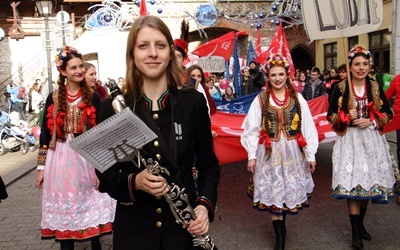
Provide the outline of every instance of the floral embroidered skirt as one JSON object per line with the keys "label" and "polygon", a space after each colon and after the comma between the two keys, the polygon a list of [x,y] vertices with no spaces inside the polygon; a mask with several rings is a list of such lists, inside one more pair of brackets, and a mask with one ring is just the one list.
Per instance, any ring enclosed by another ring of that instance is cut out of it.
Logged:
{"label": "floral embroidered skirt", "polygon": [[85,240],[112,232],[112,223],[114,220],[116,201],[111,198],[108,194],[102,193],[95,189],[96,181],[95,169],[84,159],[78,154],[73,151],[68,145],[70,138],[69,136],[66,142],[57,142],[55,150],[48,150],[44,174],[44,178],[42,198],[42,214],[41,231],[42,239],[54,238],[57,240],[66,240],[70,239],[79,240]]}
{"label": "floral embroidered skirt", "polygon": [[399,173],[397,165],[385,136],[379,134],[377,130],[368,128],[364,129],[360,129],[353,127],[349,127],[345,135],[339,137],[334,145],[332,159],[333,163],[332,184],[332,196],[335,198],[348,198],[362,200],[366,200],[370,199],[375,203],[389,203],[389,198],[394,197],[394,193],[400,191],[400,184]]}
{"label": "floral embroidered skirt", "polygon": [[308,170],[305,159],[300,150],[296,140],[288,140],[282,135],[280,141],[272,141],[271,145],[272,149],[271,155],[268,159],[264,145],[259,146],[257,152],[257,158],[254,176],[253,177],[254,183],[253,206],[261,210],[265,210],[278,215],[287,213],[296,214],[304,207],[308,207],[308,199],[314,187],[314,183],[311,174]]}

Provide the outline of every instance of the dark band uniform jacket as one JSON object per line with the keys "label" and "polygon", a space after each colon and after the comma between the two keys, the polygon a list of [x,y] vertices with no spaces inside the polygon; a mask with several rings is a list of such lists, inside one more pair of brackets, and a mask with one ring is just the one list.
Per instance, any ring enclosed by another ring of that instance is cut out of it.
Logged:
{"label": "dark band uniform jacket", "polygon": [[[181,187],[184,187],[193,208],[200,204],[208,209],[210,221],[213,221],[217,198],[217,187],[219,182],[220,170],[217,157],[214,153],[211,132],[211,125],[204,97],[194,89],[186,89],[182,90],[167,90],[158,100],[160,111],[151,111],[151,101],[144,96],[136,104],[134,112],[142,120],[160,137],[144,146],[141,152],[142,157],[157,160],[161,166],[169,170],[171,176],[166,178],[168,183],[174,183]],[[97,172],[100,182],[99,191],[105,192],[118,201],[114,226],[114,249],[144,249],[148,250],[159,249],[161,243],[165,250],[191,249],[192,243],[192,237],[182,226],[177,224],[168,204],[164,197],[156,197],[140,190],[135,190],[135,175],[144,169],[143,163],[140,170],[130,161],[116,164],[101,174]],[[112,98],[106,98],[103,103],[99,116],[101,122],[115,113],[112,107]],[[198,171],[197,189],[194,184],[192,170],[194,159],[194,152],[196,156],[196,167]],[[125,95],[127,105],[133,110],[133,103]]]}

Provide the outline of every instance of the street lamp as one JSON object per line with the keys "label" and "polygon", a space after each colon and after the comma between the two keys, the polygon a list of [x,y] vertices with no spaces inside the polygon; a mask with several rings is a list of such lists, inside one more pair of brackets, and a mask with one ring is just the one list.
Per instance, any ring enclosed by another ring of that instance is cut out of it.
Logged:
{"label": "street lamp", "polygon": [[53,8],[53,4],[52,0],[36,0],[35,3],[40,15],[44,17],[45,25],[46,52],[47,54],[47,65],[48,79],[48,83],[49,95],[52,91],[52,68],[51,55],[50,34],[49,21],[49,17],[52,13]]}

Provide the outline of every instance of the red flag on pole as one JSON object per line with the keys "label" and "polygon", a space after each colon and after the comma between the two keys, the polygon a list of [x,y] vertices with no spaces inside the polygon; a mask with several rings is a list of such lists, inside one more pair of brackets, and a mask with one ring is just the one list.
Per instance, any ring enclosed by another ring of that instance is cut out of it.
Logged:
{"label": "red flag on pole", "polygon": [[[212,40],[200,46],[193,51],[192,54],[198,55],[199,57],[208,56],[222,56],[227,61],[230,57],[234,48],[234,43],[235,35],[233,31],[230,32],[218,38]],[[247,33],[243,31],[241,31],[236,34],[238,37],[242,35],[247,35]]]}
{"label": "red flag on pole", "polygon": [[254,59],[261,64],[265,64],[267,58],[272,54],[279,54],[287,59],[290,65],[290,73],[289,75],[292,79],[295,73],[295,68],[293,62],[287,42],[284,31],[283,32],[282,22],[280,22],[280,24],[274,36],[268,49],[264,52],[259,55]]}
{"label": "red flag on pole", "polygon": [[146,2],[145,0],[141,0],[140,9],[139,14],[140,12],[140,16],[145,16],[147,15],[147,11]]}
{"label": "red flag on pole", "polygon": [[256,46],[256,52],[257,56],[261,55],[261,36],[260,32],[261,33],[260,29],[257,29],[257,33]]}

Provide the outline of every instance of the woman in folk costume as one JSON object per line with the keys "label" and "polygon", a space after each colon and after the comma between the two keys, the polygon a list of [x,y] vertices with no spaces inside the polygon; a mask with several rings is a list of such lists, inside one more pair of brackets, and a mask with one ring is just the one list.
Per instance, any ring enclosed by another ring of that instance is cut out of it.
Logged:
{"label": "woman in folk costume", "polygon": [[275,249],[284,249],[286,232],[285,221],[286,214],[297,214],[301,208],[308,206],[308,198],[314,187],[314,183],[311,175],[316,167],[315,156],[318,146],[318,135],[307,103],[302,96],[292,86],[288,75],[290,66],[286,58],[276,55],[268,58],[265,66],[268,76],[269,83],[267,89],[258,94],[251,106],[242,126],[244,131],[241,137],[241,142],[248,154],[247,170],[254,175],[254,194],[253,199],[255,207],[271,212],[272,223],[276,234],[276,240]]}
{"label": "woman in folk costume", "polygon": [[97,114],[100,107],[100,97],[91,91],[84,79],[85,69],[83,65],[82,56],[75,48],[65,45],[56,57],[55,62],[60,73],[58,81],[58,89],[47,97],[43,118],[40,139],[40,146],[38,159],[36,187],[43,188],[42,201],[42,212],[41,233],[42,239],[54,238],[59,241],[62,249],[74,249],[74,241],[91,240],[92,249],[101,249],[99,237],[104,234],[112,232],[112,223],[114,219],[115,203],[107,194],[102,194],[97,190],[98,182],[94,168],[83,158],[69,147],[68,143],[74,138],[96,125]]}
{"label": "woman in folk costume", "polygon": [[334,145],[332,159],[333,163],[332,186],[332,196],[339,199],[346,198],[348,211],[352,228],[352,246],[356,249],[363,249],[363,239],[371,241],[371,236],[365,229],[363,223],[369,201],[370,200],[374,203],[388,203],[388,198],[394,197],[394,192],[399,189],[398,171],[385,136],[382,132],[383,126],[389,122],[392,117],[392,112],[384,92],[377,82],[371,80],[368,75],[372,62],[371,53],[365,47],[358,45],[350,50],[348,55],[351,84],[345,79],[337,85],[331,95],[327,118],[333,125],[333,129],[339,136]]}

